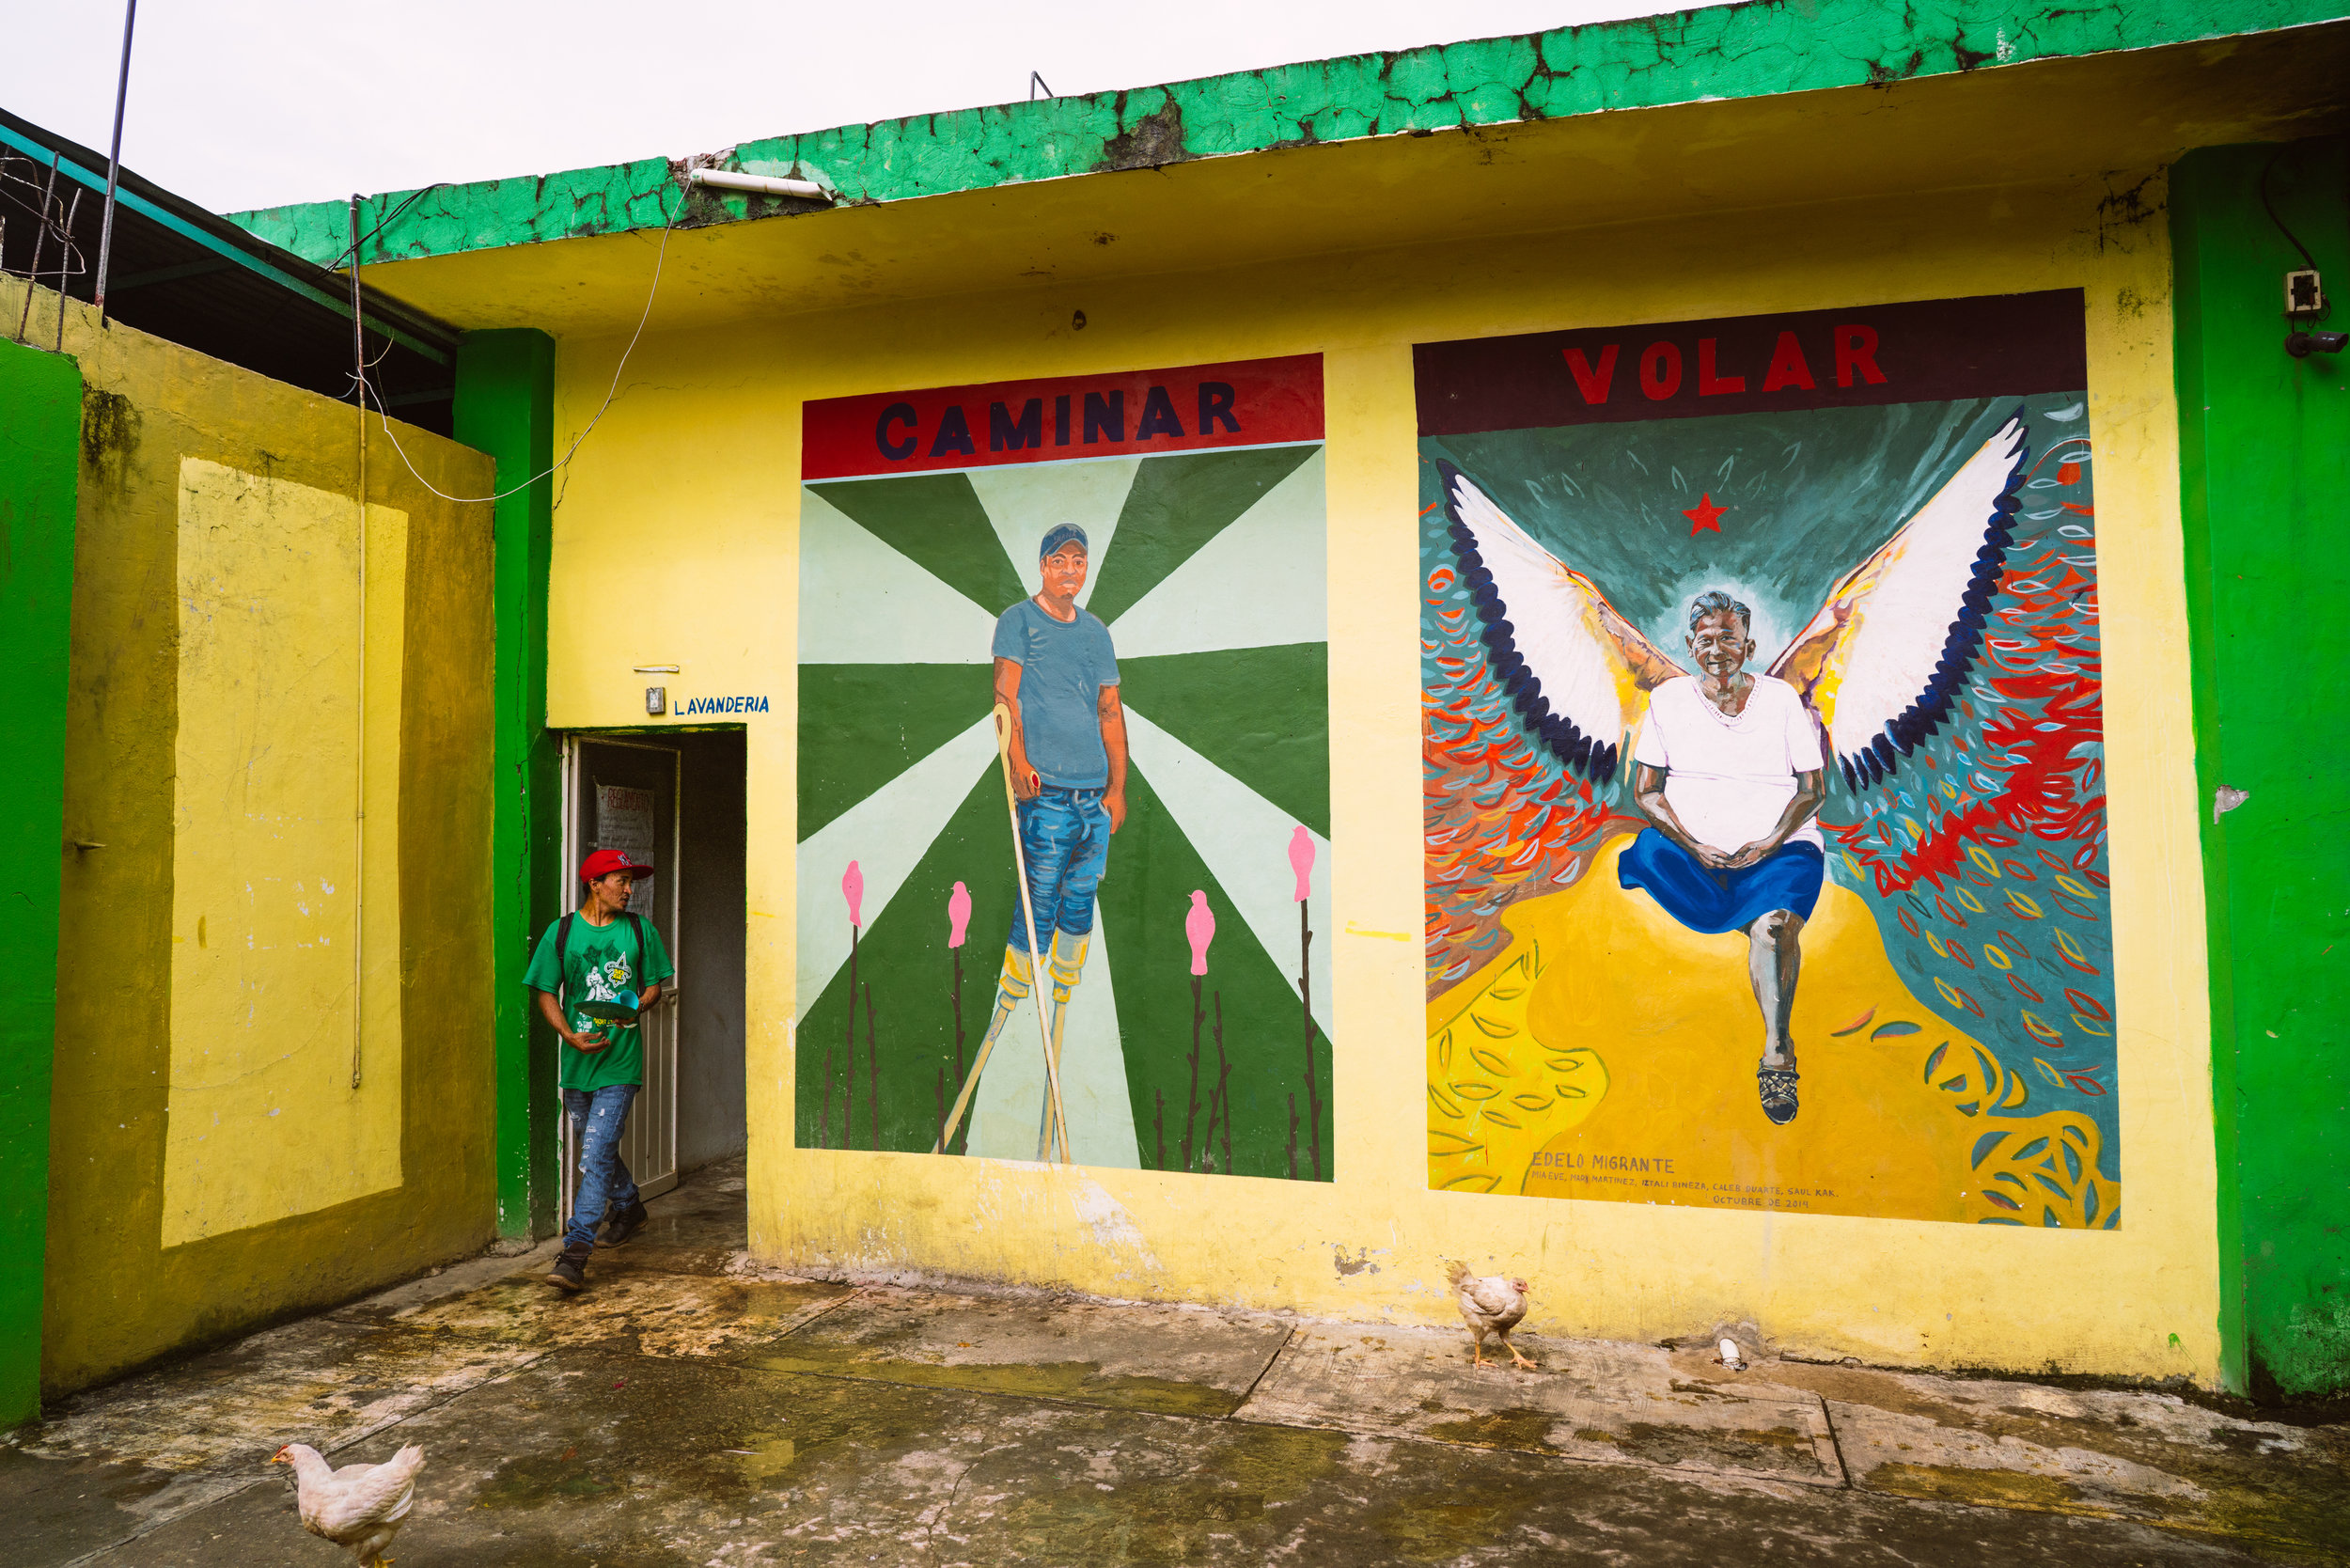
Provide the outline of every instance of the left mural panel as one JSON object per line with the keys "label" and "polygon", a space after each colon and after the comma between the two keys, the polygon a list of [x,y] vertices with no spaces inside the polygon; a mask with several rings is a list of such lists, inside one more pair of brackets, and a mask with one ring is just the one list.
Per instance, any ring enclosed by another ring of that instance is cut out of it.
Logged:
{"label": "left mural panel", "polygon": [[1334,1175],[1325,944],[1330,870],[1322,362],[1309,356],[832,399],[807,405],[800,567],[796,1144],[1324,1181]]}

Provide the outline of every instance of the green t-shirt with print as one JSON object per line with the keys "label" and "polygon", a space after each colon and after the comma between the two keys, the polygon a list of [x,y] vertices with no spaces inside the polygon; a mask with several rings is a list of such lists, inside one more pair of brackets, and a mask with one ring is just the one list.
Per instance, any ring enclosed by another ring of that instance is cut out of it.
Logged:
{"label": "green t-shirt with print", "polygon": [[556,954],[561,919],[547,928],[525,975],[527,986],[559,996],[575,1033],[597,1033],[610,1043],[601,1051],[584,1052],[565,1043],[560,1046],[559,1086],[582,1090],[643,1082],[641,1027],[596,1017],[592,1005],[633,1008],[646,987],[670,980],[675,972],[658,933],[650,919],[632,920],[624,915],[599,928],[579,916],[571,917],[560,974]]}

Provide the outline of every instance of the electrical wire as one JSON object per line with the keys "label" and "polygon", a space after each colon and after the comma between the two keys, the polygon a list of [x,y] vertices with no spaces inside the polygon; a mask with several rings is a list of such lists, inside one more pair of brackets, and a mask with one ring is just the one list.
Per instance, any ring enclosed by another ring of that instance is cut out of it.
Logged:
{"label": "electrical wire", "polygon": [[453,496],[432,485],[415,466],[390,428],[387,406],[364,373],[356,377],[363,404],[371,401],[378,411],[381,427],[410,473],[427,491],[446,500],[465,504],[499,501],[531,487],[567,466],[616,399],[627,365],[649,321],[656,298],[670,234],[686,203],[682,199],[666,212],[655,266],[643,311],[617,367],[605,399],[563,456],[543,471],[516,485],[483,497]]}
{"label": "electrical wire", "polygon": [[356,255],[362,246],[378,236],[420,198],[435,190],[453,187],[453,181],[436,181],[414,192],[394,207],[368,232],[325,264],[326,270],[338,271]]}
{"label": "electrical wire", "polygon": [[2318,267],[2311,252],[2284,223],[2271,201],[2268,191],[2269,177],[2277,164],[2291,148],[2289,144],[2280,147],[2264,165],[2257,184],[2259,197],[2271,222],[2299,253],[2307,268],[2314,272]]}

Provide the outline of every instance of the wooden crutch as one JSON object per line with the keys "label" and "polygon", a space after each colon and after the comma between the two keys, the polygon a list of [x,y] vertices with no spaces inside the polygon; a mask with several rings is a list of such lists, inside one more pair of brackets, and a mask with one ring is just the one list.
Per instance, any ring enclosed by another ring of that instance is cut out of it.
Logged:
{"label": "wooden crutch", "polygon": [[[1058,1137],[1059,1164],[1070,1164],[1069,1143],[1057,1062],[1052,1050],[1045,1013],[1047,991],[1044,953],[1038,947],[1036,923],[1022,844],[1009,751],[1012,719],[1007,703],[996,702],[993,714],[1006,793],[1021,902],[1031,960],[1031,992],[1047,1074],[1051,1115]],[[983,1041],[932,1152],[939,1153],[953,1137],[994,1046],[993,1039]]]}

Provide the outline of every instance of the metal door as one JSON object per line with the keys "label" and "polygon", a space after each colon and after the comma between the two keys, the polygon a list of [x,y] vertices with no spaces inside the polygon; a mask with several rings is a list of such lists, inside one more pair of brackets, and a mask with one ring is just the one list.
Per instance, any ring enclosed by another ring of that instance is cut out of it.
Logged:
{"label": "metal door", "polygon": [[[570,735],[564,742],[564,909],[576,909],[581,894],[576,869],[588,855],[602,848],[621,848],[655,869],[629,907],[654,926],[680,974],[666,983],[661,999],[641,1016],[645,1084],[633,1105],[620,1152],[644,1198],[666,1192],[677,1184],[678,996],[684,962],[678,946],[682,756],[677,747],[638,741]],[[577,1152],[568,1117],[557,1116],[562,1142],[561,1224],[569,1220],[578,1177]]]}

